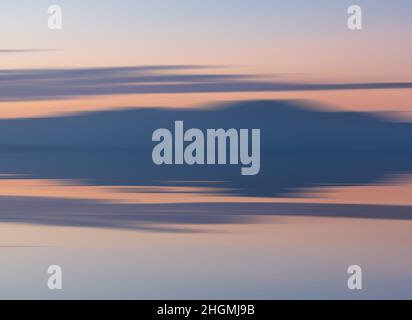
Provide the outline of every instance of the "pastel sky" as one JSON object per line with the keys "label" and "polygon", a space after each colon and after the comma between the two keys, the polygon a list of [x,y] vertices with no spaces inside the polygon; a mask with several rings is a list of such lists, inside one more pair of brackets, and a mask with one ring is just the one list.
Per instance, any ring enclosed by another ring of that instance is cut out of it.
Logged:
{"label": "pastel sky", "polygon": [[[187,0],[89,0],[60,0],[52,2],[48,0],[2,0],[0,6],[0,69],[97,67],[157,65],[189,65],[226,66],[219,73],[254,73],[282,77],[292,81],[339,82],[410,82],[412,66],[411,18],[412,4],[409,0],[360,0],[354,2],[363,8],[364,29],[359,32],[349,31],[346,25],[347,9],[354,1],[300,0],[283,1],[269,0],[211,0],[207,1]],[[298,93],[289,94],[284,98],[315,98],[341,106],[370,109],[373,105],[378,110],[409,111],[407,104],[411,97],[410,89],[392,92],[393,106],[381,99],[382,93],[366,94],[353,93],[360,99],[347,101],[347,96],[341,93],[329,92],[321,96],[312,92],[302,95]],[[47,28],[47,7],[52,4],[59,4],[63,9],[63,31],[52,31]],[[138,101],[129,97],[113,97],[111,102],[88,101],[87,106],[108,104],[112,107],[119,103],[124,105],[157,104],[151,96]],[[13,104],[1,107],[0,117],[38,115],[38,102],[29,105],[25,102],[24,113],[16,112]],[[186,105],[205,100],[189,95],[170,99],[172,105]],[[66,110],[82,110],[78,103],[74,108],[72,98]],[[48,100],[41,109],[48,110]]]}

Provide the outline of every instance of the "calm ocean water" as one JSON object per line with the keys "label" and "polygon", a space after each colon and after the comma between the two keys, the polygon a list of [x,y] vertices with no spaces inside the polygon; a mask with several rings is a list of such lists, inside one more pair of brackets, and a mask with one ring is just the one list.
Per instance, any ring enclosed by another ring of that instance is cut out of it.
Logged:
{"label": "calm ocean water", "polygon": [[[237,215],[235,207],[227,207],[216,213],[212,210],[203,212],[179,209],[181,199],[177,196],[160,200],[151,193],[158,190],[140,192],[78,185],[66,182],[3,179],[0,188],[2,192],[0,234],[1,267],[0,272],[0,298],[83,298],[170,299],[211,298],[215,299],[332,298],[412,298],[412,260],[412,220],[407,219],[346,218],[329,216],[317,217],[313,208],[300,212],[291,210],[289,215],[276,206],[270,203],[256,203],[255,210],[240,208]],[[399,194],[405,194],[404,203],[411,201],[407,196],[411,184],[406,181],[384,185],[318,190],[316,198],[298,197],[287,202],[316,200],[323,216],[328,209],[322,208],[318,203],[349,202],[368,202],[368,197],[381,193],[388,195],[381,202],[400,201]],[[175,203],[168,210],[152,212],[163,219],[147,219],[147,213],[136,211],[119,214],[128,216],[124,224],[113,225],[107,218],[120,212],[101,212],[101,200],[107,207],[109,202],[124,206],[144,202],[151,205],[168,200]],[[362,266],[364,289],[355,293],[347,289],[347,267],[354,264]],[[63,268],[63,290],[58,292],[47,289],[47,267],[54,263]],[[184,189],[183,198],[202,202],[202,197],[224,203],[230,199],[218,195],[197,193],[190,195]],[[59,204],[61,193],[73,199],[63,205]],[[389,215],[393,206],[386,206]],[[283,202],[282,198],[269,201]],[[395,193],[399,198],[390,199]],[[258,209],[262,204],[266,210]]]}

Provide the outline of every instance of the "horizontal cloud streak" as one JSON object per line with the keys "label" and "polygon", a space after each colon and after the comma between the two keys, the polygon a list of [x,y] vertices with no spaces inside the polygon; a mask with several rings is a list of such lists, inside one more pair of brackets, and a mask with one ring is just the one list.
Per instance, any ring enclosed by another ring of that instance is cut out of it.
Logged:
{"label": "horizontal cloud streak", "polygon": [[207,69],[206,66],[154,66],[70,69],[46,69],[0,70],[0,101],[20,101],[66,99],[88,96],[143,94],[203,93],[244,92],[310,91],[337,90],[390,89],[405,89],[412,88],[412,82],[340,83],[294,83],[263,80],[255,75],[206,73],[192,73],[200,69]]}
{"label": "horizontal cloud streak", "polygon": [[42,52],[46,52],[55,51],[51,49],[0,49],[0,54],[20,53],[31,53]]}

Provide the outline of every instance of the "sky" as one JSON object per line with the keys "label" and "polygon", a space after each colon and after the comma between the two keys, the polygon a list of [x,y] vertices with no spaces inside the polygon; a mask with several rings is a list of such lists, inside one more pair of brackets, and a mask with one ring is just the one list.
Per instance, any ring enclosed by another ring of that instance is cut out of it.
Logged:
{"label": "sky", "polygon": [[[355,2],[363,8],[363,31],[353,32],[346,27],[347,9],[354,1],[299,0],[285,1],[266,0],[248,1],[241,0],[207,1],[172,0],[168,1],[150,0],[109,0],[99,1],[61,0],[52,2],[61,6],[63,10],[63,31],[52,31],[47,28],[47,7],[53,3],[47,0],[3,0],[0,5],[0,69],[76,68],[163,65],[190,65],[219,67],[218,72],[222,74],[240,74],[263,75],[284,81],[325,83],[356,82],[410,82],[412,77],[412,44],[410,33],[412,26],[410,15],[412,5],[410,1],[396,0],[392,2],[360,0]],[[197,94],[136,96],[112,94],[102,100],[98,97],[60,99],[58,108],[55,101],[40,101],[6,103],[0,102],[0,118],[46,115],[57,112],[91,110],[124,106],[155,105],[162,104],[166,106],[190,106],[238,97],[242,94],[208,92],[208,96]],[[378,90],[357,92],[353,91],[348,99],[347,92],[316,92],[312,90],[303,93],[295,91],[291,94],[247,93],[250,98],[276,98],[317,100],[329,105],[334,105],[348,109],[411,112],[408,103],[412,96],[410,90]]]}
{"label": "sky", "polygon": [[47,11],[50,1],[4,0],[1,4],[1,48],[6,49],[47,49],[52,51],[27,55],[2,55],[2,67],[45,66],[59,66],[63,67],[99,65],[164,64],[199,64],[260,66],[272,73],[321,73],[331,77],[346,76],[350,78],[367,77],[372,80],[382,77],[398,80],[407,78],[410,74],[405,66],[411,66],[412,45],[410,38],[412,4],[408,1],[393,0],[389,6],[386,1],[356,1],[364,9],[364,29],[360,32],[351,32],[346,28],[347,8],[354,1],[271,1],[267,0],[247,1],[242,0],[206,1],[171,0],[166,2],[157,0],[110,0],[98,1],[62,0],[53,2],[63,7],[64,27],[61,32],[51,31],[47,28]]}

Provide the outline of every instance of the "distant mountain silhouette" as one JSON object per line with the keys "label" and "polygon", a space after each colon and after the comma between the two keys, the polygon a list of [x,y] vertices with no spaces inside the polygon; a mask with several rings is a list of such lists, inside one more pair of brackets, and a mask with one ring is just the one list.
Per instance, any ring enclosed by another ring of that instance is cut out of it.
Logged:
{"label": "distant mountain silhouette", "polygon": [[[290,101],[245,101],[198,109],[143,108],[86,113],[68,116],[33,119],[0,120],[0,174],[14,174],[43,179],[78,179],[93,185],[119,185],[123,186],[142,185],[146,186],[173,185],[207,186],[211,181],[219,181],[222,187],[226,187],[229,194],[255,196],[272,196],[287,195],[298,189],[306,187],[340,185],[355,185],[375,182],[392,174],[410,173],[412,169],[412,124],[395,122],[366,113],[350,112],[330,112],[313,109],[301,103]],[[150,140],[154,130],[164,127],[173,130],[174,120],[184,120],[185,128],[261,128],[261,170],[258,176],[240,176],[240,166],[157,166],[152,163],[151,154],[154,143]]]}

